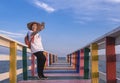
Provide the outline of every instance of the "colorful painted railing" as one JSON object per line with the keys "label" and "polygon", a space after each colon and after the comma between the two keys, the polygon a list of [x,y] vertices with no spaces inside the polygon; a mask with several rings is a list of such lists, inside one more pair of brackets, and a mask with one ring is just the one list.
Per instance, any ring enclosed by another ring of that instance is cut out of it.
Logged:
{"label": "colorful painted railing", "polygon": [[[8,83],[17,83],[17,75],[21,73],[23,73],[23,80],[27,80],[28,76],[28,70],[31,70],[31,75],[34,76],[35,74],[35,70],[36,66],[35,61],[35,56],[33,55],[31,55],[31,58],[27,58],[27,53],[30,53],[30,49],[28,49],[26,45],[14,40],[10,38],[0,34],[0,46],[9,48],[10,50],[9,62],[10,62],[9,72],[7,72],[4,74],[0,74],[0,81],[5,80],[3,79],[9,78],[10,80],[10,82]],[[45,55],[47,60],[46,59],[45,70],[46,68],[47,67],[53,63],[55,63],[57,60],[57,56],[47,52],[44,52]],[[22,69],[18,69],[17,71],[17,53],[18,49],[20,51],[22,51],[22,55],[23,67]],[[27,60],[30,59],[31,61],[31,66],[28,66],[27,64]],[[5,75],[9,75],[8,77],[1,79],[3,76],[7,76]],[[17,72],[18,71],[20,72]]]}
{"label": "colorful painted railing", "polygon": [[[22,55],[23,65],[23,72],[22,70],[23,74],[23,79],[26,80],[27,80],[27,69],[28,71],[27,66],[27,52],[31,52],[29,51],[31,50],[27,49],[27,46],[19,42],[7,37],[3,35],[0,35],[0,46],[6,47],[10,49],[10,51],[9,55],[10,53],[9,58],[10,64],[9,71],[8,76],[9,74],[10,83],[17,83],[17,68],[16,70],[17,66],[16,68],[17,64],[17,50],[22,51]],[[2,73],[1,77],[3,75]]]}
{"label": "colorful painted railing", "polygon": [[[108,33],[107,33],[101,37],[90,43],[80,49],[78,49],[78,50],[67,55],[67,60],[73,67],[77,68],[76,69],[80,74],[80,76],[82,76],[86,79],[91,78],[91,83],[100,83],[99,80],[100,79],[104,80],[105,81],[107,82],[105,83],[120,83],[120,78],[117,78],[116,72],[117,74],[119,70],[119,69],[115,68],[118,66],[115,66],[120,64],[117,64],[116,59],[119,63],[120,62],[120,58],[118,61],[116,58],[116,54],[117,56],[116,50],[119,50],[120,52],[120,49],[115,48],[118,46],[120,46],[120,27],[119,27],[117,28],[112,31]],[[105,61],[107,61],[103,64],[106,64],[106,73],[104,73],[100,71],[99,70],[99,66],[100,68],[99,63],[101,55],[100,57],[99,52],[100,51],[102,50],[105,50],[105,54],[106,58]],[[79,65],[76,67],[76,62]],[[77,56],[77,58],[74,57]]]}

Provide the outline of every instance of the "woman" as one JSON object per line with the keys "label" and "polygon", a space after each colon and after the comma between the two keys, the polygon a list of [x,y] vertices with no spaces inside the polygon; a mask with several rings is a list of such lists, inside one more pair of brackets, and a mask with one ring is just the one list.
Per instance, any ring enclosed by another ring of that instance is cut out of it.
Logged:
{"label": "woman", "polygon": [[27,24],[27,26],[29,30],[28,34],[29,38],[30,43],[31,41],[31,45],[30,49],[31,47],[31,51],[37,58],[37,66],[38,78],[41,79],[46,79],[48,78],[44,76],[43,72],[46,59],[46,58],[43,52],[44,52],[44,51],[41,39],[40,35],[37,33],[44,29],[44,23],[41,24],[37,22],[31,22]]}

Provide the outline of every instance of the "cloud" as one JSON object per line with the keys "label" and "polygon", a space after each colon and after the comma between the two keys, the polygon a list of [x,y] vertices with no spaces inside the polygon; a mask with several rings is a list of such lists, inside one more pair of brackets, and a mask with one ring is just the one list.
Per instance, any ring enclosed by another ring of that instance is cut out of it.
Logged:
{"label": "cloud", "polygon": [[24,36],[24,34],[11,32],[2,30],[0,30],[0,33],[13,38],[23,38]]}
{"label": "cloud", "polygon": [[120,23],[120,19],[118,18],[109,18],[110,21],[114,22],[118,23],[116,22]]}
{"label": "cloud", "polygon": [[50,13],[54,12],[56,10],[54,8],[45,3],[38,0],[34,0],[34,2],[33,2],[37,7],[41,8]]}
{"label": "cloud", "polygon": [[120,3],[120,0],[106,0],[109,2]]}
{"label": "cloud", "polygon": [[[106,19],[110,19],[108,18],[113,17],[120,18],[120,11],[118,11],[120,7],[120,0],[83,0],[85,1],[81,0],[68,0],[70,1],[66,0],[42,0],[48,3],[53,7],[57,9],[55,10],[61,11],[62,11],[62,10],[67,12],[68,10],[69,12],[69,13],[73,18],[74,20],[73,21],[81,23],[83,23],[83,21],[86,22],[95,21],[93,22],[101,20],[106,22]],[[114,21],[115,23],[115,18]],[[116,21],[118,21],[117,19]],[[76,19],[77,18],[79,19]]]}

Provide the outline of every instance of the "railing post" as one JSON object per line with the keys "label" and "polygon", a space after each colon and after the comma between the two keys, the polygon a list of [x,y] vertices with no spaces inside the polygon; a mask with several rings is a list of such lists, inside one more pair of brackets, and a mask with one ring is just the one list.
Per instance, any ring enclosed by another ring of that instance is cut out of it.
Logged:
{"label": "railing post", "polygon": [[84,48],[84,79],[88,79],[89,77],[89,55],[90,49],[88,48]]}
{"label": "railing post", "polygon": [[77,73],[81,72],[79,71],[80,65],[80,50],[78,50],[77,53]]}
{"label": "railing post", "polygon": [[98,44],[97,43],[93,43],[92,45],[91,43],[91,61],[92,59],[91,64],[91,80],[92,82],[90,83],[99,83],[99,78],[98,65]]}
{"label": "railing post", "polygon": [[32,53],[31,58],[31,75],[34,76],[35,74],[35,57]]}
{"label": "railing post", "polygon": [[80,76],[82,76],[83,78],[84,74],[84,49],[81,49],[80,52]]}
{"label": "railing post", "polygon": [[72,62],[72,60],[71,56],[72,58],[72,54],[70,54],[70,67],[72,64],[71,60]]}
{"label": "railing post", "polygon": [[17,52],[17,43],[16,42],[12,42],[11,40],[10,45],[10,72],[9,70],[10,83],[17,83],[17,77],[16,73],[17,73],[16,69],[17,65],[16,67],[17,64],[16,62]]}
{"label": "railing post", "polygon": [[49,54],[49,65],[53,64],[51,62],[51,56],[53,55]]}
{"label": "railing post", "polygon": [[23,52],[22,56],[23,62],[23,80],[27,80],[27,47],[23,47]]}
{"label": "railing post", "polygon": [[107,83],[117,83],[116,78],[116,59],[115,46],[115,38],[110,37],[106,37],[106,74],[107,78],[106,76],[107,80]]}

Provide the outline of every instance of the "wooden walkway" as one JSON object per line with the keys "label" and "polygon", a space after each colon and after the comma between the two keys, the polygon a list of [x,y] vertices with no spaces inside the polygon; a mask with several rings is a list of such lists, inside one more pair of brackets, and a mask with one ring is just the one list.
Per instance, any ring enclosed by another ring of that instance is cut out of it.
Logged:
{"label": "wooden walkway", "polygon": [[79,73],[76,73],[74,69],[70,66],[71,65],[67,63],[62,61],[60,63],[60,61],[57,63],[55,63],[51,65],[48,69],[44,71],[46,76],[49,78],[46,80],[39,80],[37,77],[37,75],[33,77],[31,76],[29,76],[27,81],[21,81],[17,83],[91,83],[91,80],[89,79],[85,80],[81,77],[80,77]]}

